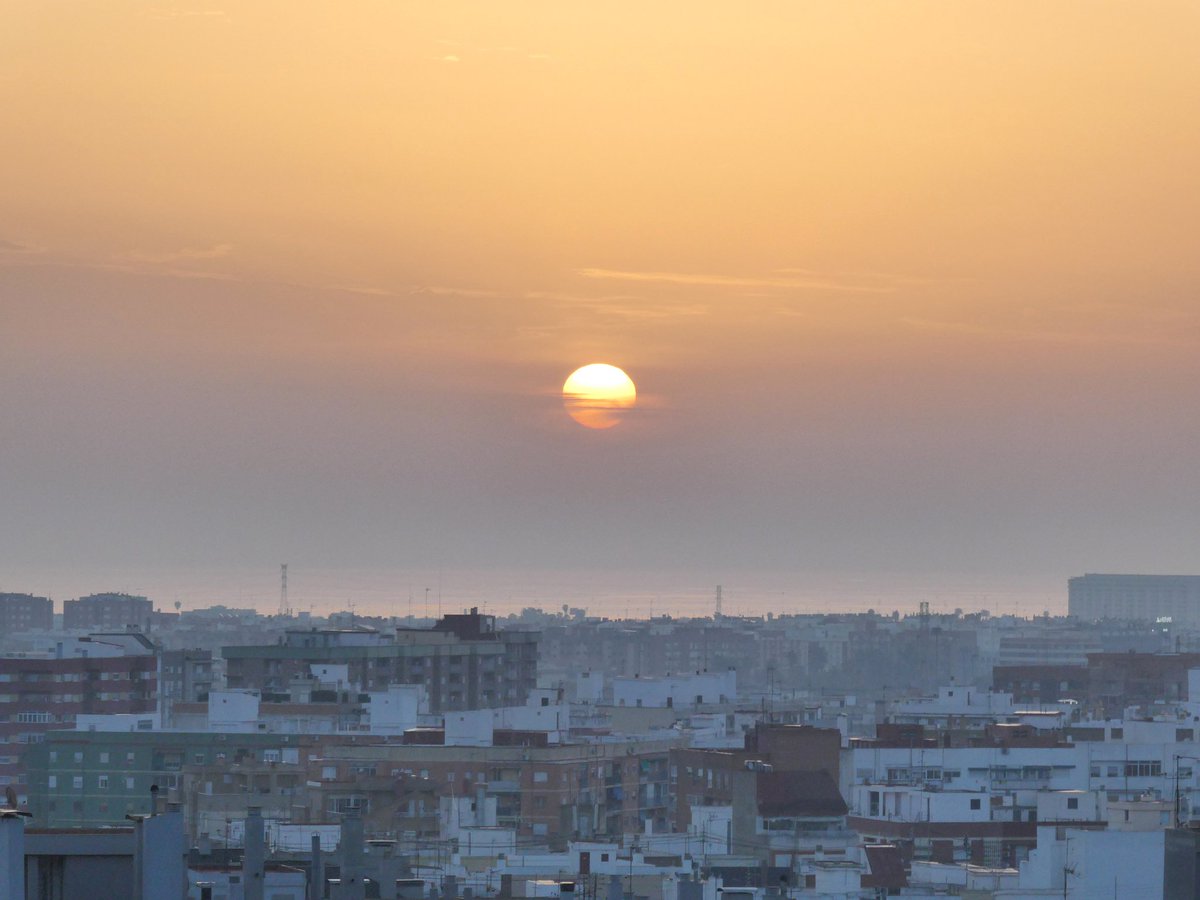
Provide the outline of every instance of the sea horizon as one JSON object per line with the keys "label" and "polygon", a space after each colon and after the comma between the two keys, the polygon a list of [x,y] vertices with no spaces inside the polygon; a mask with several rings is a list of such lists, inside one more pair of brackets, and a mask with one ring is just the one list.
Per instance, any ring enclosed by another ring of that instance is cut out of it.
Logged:
{"label": "sea horizon", "polygon": [[[721,612],[728,616],[877,612],[883,614],[916,612],[923,601],[936,613],[988,611],[994,615],[1066,614],[1066,575],[1018,578],[940,573],[880,573],[862,574],[766,571],[717,573],[704,571],[557,569],[435,569],[412,567],[325,567],[288,563],[288,605],[292,611],[322,616],[349,610],[362,615],[427,618],[474,608],[504,617],[530,607],[552,612],[583,608],[589,616],[623,619],[712,616],[716,609],[717,586],[721,585]],[[271,614],[280,610],[280,567],[109,567],[71,570],[10,569],[0,573],[0,590],[48,596],[57,603],[92,593],[119,592],[148,597],[160,611],[187,610],[220,605]]]}

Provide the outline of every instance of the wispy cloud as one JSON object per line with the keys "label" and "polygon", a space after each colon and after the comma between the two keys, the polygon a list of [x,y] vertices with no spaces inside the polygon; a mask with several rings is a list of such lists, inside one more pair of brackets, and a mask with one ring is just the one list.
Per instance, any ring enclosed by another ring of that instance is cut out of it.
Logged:
{"label": "wispy cloud", "polygon": [[398,296],[396,292],[382,287],[370,285],[356,285],[337,284],[328,286],[330,290],[366,296],[379,297],[393,297]]}
{"label": "wispy cloud", "polygon": [[11,240],[0,238],[0,256],[11,257],[26,257],[44,253],[47,248],[28,242]]}
{"label": "wispy cloud", "polygon": [[187,247],[164,251],[156,251],[132,250],[118,255],[117,259],[137,263],[170,263],[222,259],[230,256],[233,252],[233,245],[228,243],[221,243],[206,247]]}
{"label": "wispy cloud", "polygon": [[926,333],[1007,341],[1066,344],[1193,345],[1200,339],[1200,329],[1180,328],[1178,322],[1145,321],[1114,324],[1108,327],[1064,327],[1047,324],[1018,326],[959,320],[945,320],[914,317],[904,317],[897,320],[903,326]]}
{"label": "wispy cloud", "polygon": [[651,271],[630,271],[591,267],[576,270],[583,278],[723,288],[754,288],[797,289],[854,293],[889,293],[895,289],[891,285],[862,283],[808,273],[802,276],[796,275],[761,277],[733,276],[704,273],[686,273]]}
{"label": "wispy cloud", "polygon": [[169,8],[155,8],[146,11],[145,15],[149,18],[159,20],[197,19],[220,20],[229,20],[226,11],[218,9],[191,9]]}

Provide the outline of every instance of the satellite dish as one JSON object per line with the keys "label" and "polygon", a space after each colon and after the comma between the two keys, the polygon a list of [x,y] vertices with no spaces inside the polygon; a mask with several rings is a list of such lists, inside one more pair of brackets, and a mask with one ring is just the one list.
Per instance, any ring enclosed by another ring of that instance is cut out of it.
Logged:
{"label": "satellite dish", "polygon": [[181,608],[181,602],[177,600],[174,604],[176,611],[179,611]]}

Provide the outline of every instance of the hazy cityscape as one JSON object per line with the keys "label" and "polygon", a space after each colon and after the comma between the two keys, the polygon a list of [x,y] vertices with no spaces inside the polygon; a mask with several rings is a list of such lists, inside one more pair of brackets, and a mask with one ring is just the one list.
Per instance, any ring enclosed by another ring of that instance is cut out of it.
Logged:
{"label": "hazy cityscape", "polygon": [[0,1],[0,900],[1200,900],[1200,2],[1109,0],[657,0],[636,4],[526,0],[253,0]]}
{"label": "hazy cityscape", "polygon": [[473,608],[432,618],[363,615],[346,609],[323,618],[291,608],[287,568],[281,566],[278,605],[272,613],[223,605],[167,610],[144,596],[100,592],[57,604],[32,594],[1,593],[0,775],[11,802],[6,841],[23,829],[26,863],[6,883],[39,896],[140,896],[180,895],[231,898],[498,897],[715,898],[717,890],[752,897],[997,896],[1188,896],[1194,888],[1199,816],[1200,576],[1087,575],[1069,580],[1067,616],[936,611],[730,615],[722,585],[714,587],[708,616],[600,617],[568,604],[496,617]]}

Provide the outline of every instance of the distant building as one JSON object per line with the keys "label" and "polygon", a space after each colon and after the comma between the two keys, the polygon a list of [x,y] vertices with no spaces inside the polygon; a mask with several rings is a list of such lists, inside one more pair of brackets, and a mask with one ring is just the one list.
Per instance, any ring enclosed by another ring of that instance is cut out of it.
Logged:
{"label": "distant building", "polygon": [[125,631],[131,627],[143,631],[149,631],[153,614],[152,603],[147,598],[120,593],[102,593],[82,597],[76,600],[68,600],[63,602],[63,629],[70,631]]}
{"label": "distant building", "polygon": [[345,665],[348,671],[348,687],[363,693],[386,690],[392,684],[416,684],[425,686],[431,713],[522,705],[536,686],[539,632],[495,629],[495,617],[472,613],[444,617],[431,629],[397,629],[393,636],[369,628],[347,629],[300,629],[287,631],[281,644],[265,646],[228,646],[221,649],[226,662],[226,683],[229,688],[260,690],[266,701],[287,694],[294,679],[311,677],[312,666]]}
{"label": "distant building", "polygon": [[1014,704],[1023,707],[1035,707],[1064,700],[1085,701],[1089,695],[1089,676],[1085,658],[1083,665],[1019,665],[997,666],[993,669],[993,691],[1011,693]]}
{"label": "distant building", "polygon": [[1068,580],[1068,610],[1070,615],[1086,620],[1111,619],[1139,620],[1153,622],[1160,619],[1170,619],[1173,624],[1200,625],[1200,576],[1131,575],[1111,574],[1088,574]]}
{"label": "distant building", "polygon": [[53,604],[50,599],[29,594],[13,593],[0,593],[0,634],[28,631],[50,631],[53,626]]}
{"label": "distant building", "polygon": [[737,698],[737,682],[735,669],[722,672],[699,672],[691,674],[657,677],[619,677],[612,680],[613,704],[617,706],[682,708],[730,702]]}
{"label": "distant building", "polygon": [[159,688],[164,722],[170,722],[172,709],[176,703],[193,703],[206,701],[214,683],[213,655],[211,650],[193,649],[180,649],[163,651]]}

